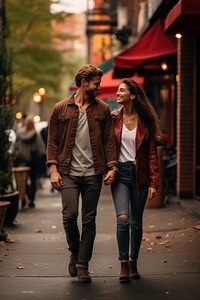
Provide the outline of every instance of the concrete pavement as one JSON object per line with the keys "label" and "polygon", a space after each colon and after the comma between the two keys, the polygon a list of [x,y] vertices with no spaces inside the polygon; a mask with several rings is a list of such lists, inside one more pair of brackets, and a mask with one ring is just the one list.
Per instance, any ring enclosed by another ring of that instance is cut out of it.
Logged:
{"label": "concrete pavement", "polygon": [[31,209],[20,210],[16,219],[16,227],[4,227],[10,242],[0,244],[0,300],[22,300],[26,299],[51,300],[71,300],[128,299],[142,300],[149,299],[158,300],[167,299],[198,300],[200,293],[200,231],[194,227],[200,225],[200,203],[194,200],[184,200],[178,201],[175,197],[163,208],[145,209],[144,218],[144,233],[139,262],[139,269],[142,279],[136,281],[132,280],[129,284],[119,284],[118,278],[119,266],[115,233],[115,215],[109,187],[103,187],[98,209],[97,224],[97,232],[92,260],[89,268],[92,278],[92,284],[81,284],[77,282],[77,278],[70,278],[67,269],[69,257],[61,220],[61,209],[60,196],[58,192],[51,193],[48,179],[44,180],[42,189],[38,190],[35,208]]}

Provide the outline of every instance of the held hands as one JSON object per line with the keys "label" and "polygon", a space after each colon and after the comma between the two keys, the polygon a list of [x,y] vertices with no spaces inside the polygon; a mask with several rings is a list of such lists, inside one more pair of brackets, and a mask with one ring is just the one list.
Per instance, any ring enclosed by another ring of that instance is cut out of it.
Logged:
{"label": "held hands", "polygon": [[157,190],[155,188],[149,187],[148,192],[147,200],[149,200],[149,201],[153,199],[151,198],[154,198],[157,194]]}
{"label": "held hands", "polygon": [[114,182],[116,175],[117,171],[115,170],[109,170],[107,174],[105,175],[104,180],[103,179],[105,185],[109,185]]}
{"label": "held hands", "polygon": [[61,190],[61,186],[63,185],[63,182],[61,177],[57,170],[53,170],[55,171],[52,171],[50,177],[51,183],[53,188],[59,191]]}

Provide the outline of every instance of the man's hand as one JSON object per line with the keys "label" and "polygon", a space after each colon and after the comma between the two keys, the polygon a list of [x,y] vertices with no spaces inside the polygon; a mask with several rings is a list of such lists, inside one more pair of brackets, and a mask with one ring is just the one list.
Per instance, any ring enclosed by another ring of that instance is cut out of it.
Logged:
{"label": "man's hand", "polygon": [[50,168],[50,177],[51,183],[53,188],[59,191],[60,191],[61,187],[63,184],[62,178],[58,172],[57,169],[56,165],[52,165]]}
{"label": "man's hand", "polygon": [[109,185],[110,184],[115,180],[116,174],[117,172],[114,170],[109,170],[107,174],[105,175],[104,180],[103,180],[105,185]]}

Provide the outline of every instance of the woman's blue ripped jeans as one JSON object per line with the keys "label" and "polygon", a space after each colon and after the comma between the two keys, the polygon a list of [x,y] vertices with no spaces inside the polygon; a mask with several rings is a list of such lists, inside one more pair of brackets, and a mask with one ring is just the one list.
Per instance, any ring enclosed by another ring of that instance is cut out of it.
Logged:
{"label": "woman's blue ripped jeans", "polygon": [[[136,176],[135,165],[131,162],[126,162],[124,163],[119,163],[118,172],[115,181],[111,186],[111,190],[115,208],[116,212],[117,222],[117,238],[119,254],[119,260],[129,260],[129,255],[132,260],[136,260],[138,258],[142,237],[143,232],[142,221],[143,213],[148,192],[148,186],[140,187],[138,188],[136,182]],[[124,218],[120,217],[120,216],[124,215]],[[128,252],[130,247],[130,253]]]}

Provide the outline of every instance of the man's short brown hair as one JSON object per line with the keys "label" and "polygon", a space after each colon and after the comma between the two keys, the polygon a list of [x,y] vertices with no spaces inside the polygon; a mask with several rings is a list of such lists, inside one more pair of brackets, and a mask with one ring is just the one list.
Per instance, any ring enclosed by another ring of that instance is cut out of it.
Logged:
{"label": "man's short brown hair", "polygon": [[93,65],[89,64],[85,64],[85,65],[78,69],[75,75],[75,82],[77,87],[80,87],[81,85],[81,80],[84,78],[87,82],[91,81],[92,78],[96,76],[99,76],[101,78],[103,75],[103,71],[99,68]]}

